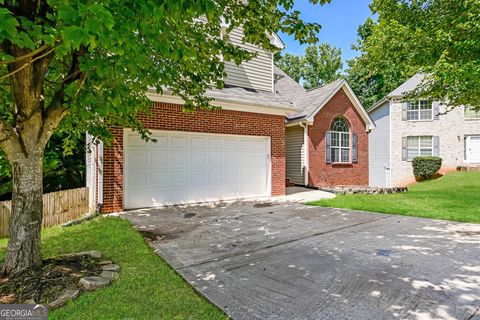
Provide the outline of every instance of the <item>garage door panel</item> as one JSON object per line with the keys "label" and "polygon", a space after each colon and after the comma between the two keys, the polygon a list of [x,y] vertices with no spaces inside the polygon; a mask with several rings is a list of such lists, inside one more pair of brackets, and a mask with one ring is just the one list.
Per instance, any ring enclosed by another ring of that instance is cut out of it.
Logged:
{"label": "garage door panel", "polygon": [[159,169],[167,167],[169,162],[168,159],[168,152],[166,151],[151,151],[149,152],[150,158],[150,167],[148,168],[155,169]]}
{"label": "garage door panel", "polygon": [[153,186],[160,186],[158,185],[168,186],[169,182],[169,172],[167,171],[149,171],[150,183]]}
{"label": "garage door panel", "polygon": [[171,136],[170,141],[170,147],[179,149],[177,148],[183,149],[187,147],[187,137],[181,136]]}
{"label": "garage door panel", "polygon": [[129,150],[128,154],[126,158],[127,169],[145,168],[147,165],[147,155],[145,151],[136,149],[132,149],[134,150]]}
{"label": "garage door panel", "polygon": [[206,157],[206,153],[202,151],[192,151],[190,154],[190,164],[194,166],[194,168],[197,167],[202,167],[206,165],[207,164]]}
{"label": "garage door panel", "polygon": [[147,184],[147,174],[146,172],[138,171],[131,171],[127,173],[126,178],[128,182],[128,184],[134,188],[144,188]]}
{"label": "garage door panel", "polygon": [[199,149],[203,150],[205,148],[206,144],[206,139],[203,137],[192,137],[190,140],[190,147],[194,149]]}
{"label": "garage door panel", "polygon": [[218,150],[222,150],[223,145],[223,141],[225,141],[221,138],[215,138],[211,137],[213,138],[208,138],[208,147],[209,149]]}
{"label": "garage door panel", "polygon": [[127,133],[125,140],[125,157],[126,161],[125,170],[125,208],[135,208],[169,204],[227,199],[249,196],[263,196],[267,194],[268,174],[269,163],[267,158],[269,141],[266,137],[235,136],[199,133],[167,132],[153,132],[153,138],[157,139],[159,143],[146,143],[135,134]]}

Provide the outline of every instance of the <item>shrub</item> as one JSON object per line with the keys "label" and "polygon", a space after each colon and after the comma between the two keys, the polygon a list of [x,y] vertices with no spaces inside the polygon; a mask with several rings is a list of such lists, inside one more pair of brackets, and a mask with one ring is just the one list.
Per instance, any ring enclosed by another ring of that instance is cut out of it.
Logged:
{"label": "shrub", "polygon": [[437,173],[441,167],[442,163],[442,159],[438,157],[430,156],[425,156],[421,157],[414,157],[412,164],[414,176],[419,177],[423,180],[429,179]]}

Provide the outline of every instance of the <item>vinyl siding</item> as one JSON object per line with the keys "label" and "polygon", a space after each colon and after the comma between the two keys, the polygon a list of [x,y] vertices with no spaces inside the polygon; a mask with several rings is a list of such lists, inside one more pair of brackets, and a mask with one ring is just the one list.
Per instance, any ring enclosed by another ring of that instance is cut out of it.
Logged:
{"label": "vinyl siding", "polygon": [[234,62],[226,61],[225,64],[225,69],[227,76],[224,82],[228,85],[238,86],[263,91],[267,91],[272,92],[273,88],[273,54],[258,47],[250,44],[242,44],[243,34],[242,29],[235,29],[228,35],[231,42],[249,51],[257,53],[256,57],[249,61],[241,63],[238,67]]}
{"label": "vinyl siding", "polygon": [[387,101],[381,106],[369,114],[377,127],[369,135],[369,182],[370,186],[379,187],[389,187],[390,177],[390,103]]}
{"label": "vinyl siding", "polygon": [[305,185],[304,174],[305,159],[304,144],[304,128],[299,126],[292,127],[286,127],[286,176],[294,183],[300,185]]}

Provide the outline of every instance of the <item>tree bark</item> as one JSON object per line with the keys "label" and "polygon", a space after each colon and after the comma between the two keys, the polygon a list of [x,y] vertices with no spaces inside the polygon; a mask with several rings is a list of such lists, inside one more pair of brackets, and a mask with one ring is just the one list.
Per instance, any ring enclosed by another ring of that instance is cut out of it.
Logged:
{"label": "tree bark", "polygon": [[27,270],[41,266],[40,236],[43,213],[43,203],[42,199],[43,191],[42,166],[43,150],[29,153],[18,160],[12,161],[13,181],[12,205],[9,229],[9,240],[5,259],[2,269],[2,274],[12,276],[17,275]]}

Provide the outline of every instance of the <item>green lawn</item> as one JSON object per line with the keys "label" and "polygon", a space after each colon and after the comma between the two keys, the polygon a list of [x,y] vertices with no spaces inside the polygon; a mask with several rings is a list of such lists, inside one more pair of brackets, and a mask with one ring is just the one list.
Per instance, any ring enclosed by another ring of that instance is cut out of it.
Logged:
{"label": "green lawn", "polygon": [[[104,253],[104,258],[112,260],[121,266],[120,278],[110,286],[93,292],[83,293],[75,300],[63,308],[50,312],[50,319],[228,319],[224,313],[201,297],[146,244],[143,239],[131,226],[129,222],[116,218],[101,218],[90,222],[68,228],[53,227],[43,231],[43,256],[48,257],[64,253],[77,252],[87,250],[98,250]],[[0,242],[0,261],[3,259],[7,240],[3,239]]]}
{"label": "green lawn", "polygon": [[466,222],[480,223],[480,172],[453,172],[446,175],[439,179],[417,183],[410,186],[408,192],[399,194],[373,195],[354,194],[350,195],[340,195],[333,199],[322,200],[308,203],[310,205],[354,209],[367,211],[387,213],[455,221]]}

